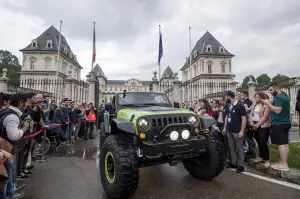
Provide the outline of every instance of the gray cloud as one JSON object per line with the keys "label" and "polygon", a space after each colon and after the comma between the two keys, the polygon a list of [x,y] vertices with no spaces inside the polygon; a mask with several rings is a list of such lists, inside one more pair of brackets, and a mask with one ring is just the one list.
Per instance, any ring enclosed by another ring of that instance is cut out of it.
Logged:
{"label": "gray cloud", "polygon": [[[300,29],[300,0],[263,0],[254,0],[250,1],[240,0],[215,1],[199,0],[190,0],[186,1],[176,0],[147,0],[143,1],[137,0],[126,1],[116,0],[87,0],[83,2],[79,0],[68,1],[58,0],[47,1],[33,0],[27,0],[26,3],[0,3],[4,7],[19,13],[43,19],[46,27],[53,23],[57,27],[60,20],[64,20],[64,34],[72,41],[80,40],[90,42],[92,35],[92,21],[97,21],[97,49],[107,48],[109,57],[101,56],[100,63],[109,79],[126,79],[132,76],[145,80],[152,78],[152,72],[158,70],[157,61],[158,38],[157,25],[161,23],[163,33],[164,55],[162,62],[162,72],[169,64],[174,72],[179,70],[183,65],[189,53],[188,27],[192,26],[192,40],[193,46],[207,29],[232,53],[236,55],[233,59],[233,68],[238,80],[251,73],[255,75],[266,72],[271,76],[281,73],[292,76],[298,76],[299,72],[298,66],[300,61],[300,39],[299,35]],[[88,54],[92,47],[78,45],[75,50]],[[83,62],[89,64],[90,54],[87,58],[82,58]],[[36,37],[43,31],[35,27]],[[10,19],[6,19],[13,23],[18,23]],[[73,50],[72,42],[69,42]],[[111,41],[113,45],[109,46]]]}
{"label": "gray cloud", "polygon": [[48,24],[56,24],[57,27],[61,19],[64,23],[64,30],[68,35],[74,39],[86,39],[90,40],[92,37],[92,22],[95,21],[97,25],[97,40],[102,41],[113,40],[122,43],[129,43],[133,41],[142,34],[147,33],[150,28],[158,21],[170,19],[175,13],[175,4],[168,4],[168,2],[159,0],[144,1],[136,0],[125,1],[121,0],[87,0],[83,1],[79,0],[68,1],[56,0],[48,1],[32,0],[28,0],[22,5],[7,2],[3,2],[2,5],[10,9],[29,15],[41,18]]}

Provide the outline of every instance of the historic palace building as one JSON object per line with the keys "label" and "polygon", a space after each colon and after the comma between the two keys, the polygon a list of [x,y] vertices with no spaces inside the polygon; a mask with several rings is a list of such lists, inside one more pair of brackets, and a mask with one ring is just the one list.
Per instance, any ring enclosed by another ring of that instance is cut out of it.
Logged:
{"label": "historic palace building", "polygon": [[233,83],[232,62],[233,55],[222,45],[207,31],[197,42],[192,51],[190,64],[190,57],[187,57],[185,63],[181,69],[182,73],[181,96],[181,100],[186,101],[192,101],[196,99],[204,98],[209,94],[220,92],[226,90],[230,90],[231,84]]}
{"label": "historic palace building", "polygon": [[[20,74],[20,78],[22,87],[29,88],[37,91],[41,91],[54,94],[52,96],[60,99],[67,97],[77,101],[83,101],[87,100],[88,93],[87,84],[80,80],[82,66],[78,63],[76,55],[72,51],[67,41],[62,34],[61,37],[59,59],[58,61],[59,31],[53,26],[51,26],[39,36],[31,41],[26,47],[20,50],[23,54],[22,67]],[[72,84],[70,92],[70,96],[65,96],[65,80],[68,79]]]}
{"label": "historic palace building", "polygon": [[103,71],[100,66],[97,63],[92,70],[93,76],[98,79],[99,85],[100,101],[104,100],[106,102],[111,102],[112,100],[113,95],[119,92],[123,92],[125,90],[129,92],[131,91],[138,92],[149,92],[150,90],[151,81],[141,81],[137,79],[133,78],[126,80],[109,80],[105,75]]}
{"label": "historic palace building", "polygon": [[197,99],[204,98],[211,94],[230,90],[234,84],[231,61],[234,56],[207,31],[197,42],[188,58],[180,70],[182,71],[182,80],[178,80],[178,72],[173,72],[169,65],[164,71],[160,79],[157,78],[156,73],[152,80],[146,81],[142,81],[135,78],[131,78],[127,80],[112,80],[107,77],[99,65],[97,63],[92,70],[87,76],[87,82],[80,79],[82,67],[77,60],[76,56],[72,51],[65,37],[61,34],[60,52],[58,57],[59,31],[53,26],[51,26],[39,36],[31,41],[26,47],[20,50],[23,54],[22,68],[20,73],[21,87],[49,93],[55,98],[59,100],[66,98],[76,101],[84,102],[93,101],[100,101],[110,102],[114,94],[123,90],[140,92],[159,91],[157,83],[161,81],[161,92],[165,92],[169,97],[171,101],[184,101],[191,102]]}

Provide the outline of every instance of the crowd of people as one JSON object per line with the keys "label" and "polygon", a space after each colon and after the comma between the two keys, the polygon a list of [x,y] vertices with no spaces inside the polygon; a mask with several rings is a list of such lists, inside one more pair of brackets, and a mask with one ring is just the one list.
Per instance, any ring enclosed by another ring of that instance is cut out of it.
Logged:
{"label": "crowd of people", "polygon": [[[93,133],[95,129],[97,115],[97,111],[92,103],[88,104],[75,103],[71,100],[65,99],[59,103],[58,107],[54,101],[49,102],[49,97],[46,95],[31,93],[19,93],[11,95],[0,93],[0,174],[1,180],[0,187],[0,199],[13,198],[23,198],[24,192],[16,192],[16,181],[23,181],[29,179],[35,166],[30,163],[41,158],[40,154],[36,153],[37,149],[41,144],[43,140],[43,133],[38,134],[30,139],[25,138],[37,132],[46,132],[46,136],[56,135],[61,145],[74,143],[78,140],[83,139],[87,140],[94,139]],[[54,125],[56,128],[49,128]]]}
{"label": "crowd of people", "polygon": [[[48,129],[47,134],[56,134],[62,145],[73,143],[81,139],[89,140],[94,138],[93,133],[95,129],[98,111],[91,102],[89,105],[74,102],[67,99],[62,100],[58,105],[53,101],[49,102],[49,97],[46,95],[31,93],[19,93],[12,95],[0,93],[0,182],[1,187],[0,194],[0,199],[11,198],[22,198],[25,193],[16,193],[14,184],[16,179],[22,181],[29,179],[35,166],[30,163],[39,159],[38,155],[34,152],[43,139],[42,134],[38,134],[31,139],[24,139],[24,137],[44,129]],[[256,158],[254,162],[263,162],[265,167],[283,171],[289,170],[288,164],[289,144],[289,132],[291,127],[290,112],[290,99],[288,95],[281,91],[279,84],[273,83],[267,88],[274,98],[271,103],[267,94],[259,92],[254,95],[254,103],[250,100],[247,93],[236,93],[229,91],[219,100],[214,100],[210,102],[206,99],[202,99],[189,106],[185,103],[181,103],[181,108],[189,109],[202,116],[211,116],[215,118],[216,122],[214,128],[213,135],[219,139],[224,143],[225,149],[224,154],[227,160],[227,167],[236,169],[239,173],[244,171],[245,153],[245,139],[249,145],[247,153],[252,154],[252,158]],[[271,165],[268,145],[270,136],[272,144],[277,145],[280,157],[280,162]],[[300,114],[300,89],[297,94],[296,111]],[[259,148],[259,157],[256,157],[254,138]],[[104,102],[99,109],[104,108]],[[55,125],[54,129],[48,128]]]}
{"label": "crowd of people", "polygon": [[[181,104],[181,108],[187,108],[201,116],[211,116],[215,118],[216,122],[213,133],[215,137],[219,138],[224,143],[225,149],[224,154],[227,160],[227,167],[236,169],[237,173],[244,172],[245,158],[256,158],[255,162],[260,162],[264,163],[265,168],[271,168],[276,170],[289,171],[288,163],[289,145],[289,133],[291,128],[290,107],[290,99],[288,95],[282,91],[278,84],[274,83],[268,86],[268,90],[274,98],[272,103],[267,94],[260,92],[255,93],[253,102],[248,98],[248,93],[232,92],[228,92],[219,100],[214,100],[210,102],[206,99],[202,99],[188,106],[184,103]],[[277,145],[280,157],[280,162],[270,165],[269,142],[270,137],[271,143]],[[300,89],[297,94],[296,111],[300,112]],[[259,157],[256,157],[256,142],[259,150]],[[246,142],[249,147],[245,150]]]}

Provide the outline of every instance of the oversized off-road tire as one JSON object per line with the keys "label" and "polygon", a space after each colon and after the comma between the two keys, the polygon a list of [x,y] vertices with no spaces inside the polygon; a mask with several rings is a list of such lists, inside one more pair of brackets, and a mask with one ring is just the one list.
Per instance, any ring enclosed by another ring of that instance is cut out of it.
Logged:
{"label": "oversized off-road tire", "polygon": [[217,139],[216,139],[212,136],[207,136],[206,153],[200,156],[195,158],[185,159],[182,161],[186,169],[190,174],[191,175],[199,179],[209,181],[218,176],[224,169],[225,164],[224,163],[223,148],[223,144]]}
{"label": "oversized off-road tire", "polygon": [[100,155],[99,162],[101,179],[104,190],[109,199],[120,199],[118,198],[126,199],[131,197],[135,192],[138,186],[139,176],[139,166],[137,154],[135,149],[132,144],[123,142],[117,135],[109,135],[105,140],[101,150]]}
{"label": "oversized off-road tire", "polygon": [[100,138],[99,145],[100,149],[101,149],[105,140],[108,136],[108,135],[105,131],[104,122],[101,122],[100,125],[100,134],[99,138],[100,136],[99,140]]}

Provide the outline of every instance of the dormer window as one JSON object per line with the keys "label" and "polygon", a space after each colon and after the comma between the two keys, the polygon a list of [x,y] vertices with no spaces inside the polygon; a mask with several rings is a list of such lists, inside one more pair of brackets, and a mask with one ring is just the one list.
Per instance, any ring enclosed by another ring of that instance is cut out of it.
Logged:
{"label": "dormer window", "polygon": [[47,48],[52,48],[52,40],[47,40]]}
{"label": "dormer window", "polygon": [[220,53],[224,53],[225,51],[224,47],[222,45],[221,47],[220,45],[219,50]]}
{"label": "dormer window", "polygon": [[206,48],[206,52],[212,52],[212,46],[211,45],[207,45]]}
{"label": "dormer window", "polygon": [[74,60],[77,61],[77,57],[78,56],[74,55]]}
{"label": "dormer window", "polygon": [[197,57],[197,51],[194,51],[193,54],[194,54],[194,58]]}
{"label": "dormer window", "polygon": [[66,46],[64,48],[64,53],[67,54],[68,54],[68,50]]}
{"label": "dormer window", "polygon": [[37,47],[37,40],[33,40],[32,43],[32,47],[35,48]]}

